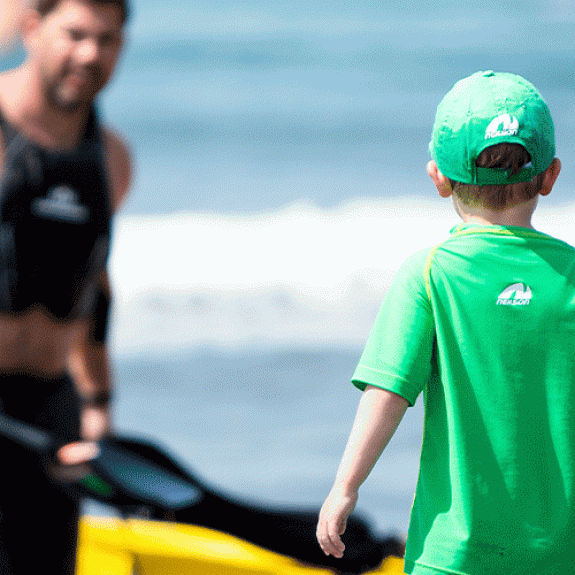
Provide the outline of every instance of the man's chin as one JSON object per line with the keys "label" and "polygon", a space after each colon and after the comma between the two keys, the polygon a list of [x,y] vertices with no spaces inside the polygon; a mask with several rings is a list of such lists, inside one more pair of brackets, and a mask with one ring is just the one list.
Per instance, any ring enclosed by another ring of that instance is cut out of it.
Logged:
{"label": "man's chin", "polygon": [[81,110],[90,107],[98,91],[94,90],[89,93],[85,93],[81,94],[77,93],[61,92],[52,93],[49,99],[52,105],[63,112],[69,113],[73,113]]}
{"label": "man's chin", "polygon": [[93,98],[88,99],[84,98],[73,98],[54,97],[56,98],[51,98],[51,102],[54,107],[63,112],[68,113],[74,113],[83,109],[90,106],[93,100]]}

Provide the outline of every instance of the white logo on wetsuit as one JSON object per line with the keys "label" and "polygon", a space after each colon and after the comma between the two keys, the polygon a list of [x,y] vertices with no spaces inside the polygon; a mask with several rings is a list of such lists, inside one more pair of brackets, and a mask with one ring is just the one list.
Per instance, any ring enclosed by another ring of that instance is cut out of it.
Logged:
{"label": "white logo on wetsuit", "polygon": [[78,193],[66,186],[57,186],[49,190],[47,196],[43,198],[36,198],[32,203],[32,212],[37,216],[50,219],[76,223],[85,223],[89,217],[89,208],[79,203]]}
{"label": "white logo on wetsuit", "polygon": [[529,305],[532,296],[532,292],[529,286],[521,283],[516,283],[506,288],[499,296],[497,301],[497,305],[503,305],[522,306]]}

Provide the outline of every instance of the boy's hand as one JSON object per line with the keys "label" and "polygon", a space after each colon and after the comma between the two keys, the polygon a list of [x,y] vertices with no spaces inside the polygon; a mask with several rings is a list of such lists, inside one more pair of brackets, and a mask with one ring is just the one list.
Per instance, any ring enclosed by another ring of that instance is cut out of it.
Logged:
{"label": "boy's hand", "polygon": [[344,493],[340,490],[333,488],[323,505],[320,512],[316,535],[321,548],[326,555],[332,555],[337,558],[343,557],[345,546],[340,536],[345,532],[347,519],[354,509],[357,502],[358,496],[357,492],[351,493]]}
{"label": "boy's hand", "polygon": [[316,534],[319,544],[326,555],[332,555],[337,558],[342,558],[345,548],[340,536],[345,532],[347,519],[357,503],[359,488],[368,475],[395,431],[408,406],[407,400],[391,391],[368,385],[363,393],[349,439],[336,476],[336,481],[321,510]]}

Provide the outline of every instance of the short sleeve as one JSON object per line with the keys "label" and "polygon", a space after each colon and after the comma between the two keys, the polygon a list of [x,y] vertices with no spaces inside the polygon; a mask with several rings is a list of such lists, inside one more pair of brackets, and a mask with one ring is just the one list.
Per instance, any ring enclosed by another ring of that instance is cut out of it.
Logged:
{"label": "short sleeve", "polygon": [[412,406],[430,378],[435,334],[435,330],[432,310],[425,286],[425,271],[430,249],[414,254],[402,265],[386,294],[358,365],[351,382],[362,391],[370,384],[402,395]]}

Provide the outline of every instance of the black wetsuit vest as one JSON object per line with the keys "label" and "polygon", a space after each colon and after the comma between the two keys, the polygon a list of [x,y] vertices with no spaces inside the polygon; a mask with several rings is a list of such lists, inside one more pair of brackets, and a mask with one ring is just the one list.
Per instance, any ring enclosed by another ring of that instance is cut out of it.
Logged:
{"label": "black wetsuit vest", "polygon": [[105,267],[109,251],[111,220],[108,184],[105,171],[102,133],[93,110],[80,144],[74,152],[50,152],[31,142],[18,132],[0,115],[0,127],[5,147],[5,159],[0,182],[0,314],[17,314],[37,305],[44,307],[54,318],[66,320],[87,316],[92,311],[99,274]]}

